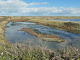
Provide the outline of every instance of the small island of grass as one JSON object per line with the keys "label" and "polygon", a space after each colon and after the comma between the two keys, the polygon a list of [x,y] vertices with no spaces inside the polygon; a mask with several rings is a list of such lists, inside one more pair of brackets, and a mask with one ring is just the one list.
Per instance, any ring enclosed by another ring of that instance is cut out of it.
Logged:
{"label": "small island of grass", "polygon": [[[28,28],[24,28],[19,31],[25,31],[30,34],[33,34],[31,35],[35,36],[40,39],[45,41],[52,42],[64,42],[64,40],[55,35],[47,35],[49,34],[45,35],[42,33],[40,33],[37,29],[37,34],[36,32],[31,30]],[[39,32],[39,33],[38,34],[38,32]]]}

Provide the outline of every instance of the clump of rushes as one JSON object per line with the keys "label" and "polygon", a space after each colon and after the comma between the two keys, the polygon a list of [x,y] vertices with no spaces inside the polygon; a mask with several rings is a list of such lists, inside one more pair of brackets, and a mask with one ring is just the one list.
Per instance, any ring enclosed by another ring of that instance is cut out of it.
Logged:
{"label": "clump of rushes", "polygon": [[[28,28],[24,28],[22,29],[21,30],[21,31],[25,31],[28,32],[28,33],[33,35],[41,39],[42,40],[50,42],[64,42],[64,40],[55,35],[43,35],[42,33],[40,34],[39,32],[39,34],[34,31],[33,31]],[[36,30],[37,32],[39,31],[37,30]]]}

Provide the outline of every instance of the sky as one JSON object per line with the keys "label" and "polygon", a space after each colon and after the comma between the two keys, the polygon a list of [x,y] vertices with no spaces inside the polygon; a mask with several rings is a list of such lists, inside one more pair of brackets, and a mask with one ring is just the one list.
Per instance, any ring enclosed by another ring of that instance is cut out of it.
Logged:
{"label": "sky", "polygon": [[80,16],[80,0],[0,0],[0,16]]}

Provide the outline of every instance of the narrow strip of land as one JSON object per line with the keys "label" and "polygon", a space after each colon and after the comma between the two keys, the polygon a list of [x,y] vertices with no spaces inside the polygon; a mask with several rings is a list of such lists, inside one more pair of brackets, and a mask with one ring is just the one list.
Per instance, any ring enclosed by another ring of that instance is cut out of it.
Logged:
{"label": "narrow strip of land", "polygon": [[52,28],[64,30],[69,32],[76,33],[80,33],[80,22],[71,22],[59,21],[54,21],[46,20],[42,20],[36,19],[38,20],[34,19],[32,19],[28,21],[33,22],[37,24],[48,26]]}
{"label": "narrow strip of land", "polygon": [[50,42],[64,42],[64,40],[55,35],[47,35],[39,34],[33,31],[28,28],[24,28],[22,29],[21,30],[21,31],[25,31],[30,34],[32,34],[32,35],[37,37],[42,40]]}

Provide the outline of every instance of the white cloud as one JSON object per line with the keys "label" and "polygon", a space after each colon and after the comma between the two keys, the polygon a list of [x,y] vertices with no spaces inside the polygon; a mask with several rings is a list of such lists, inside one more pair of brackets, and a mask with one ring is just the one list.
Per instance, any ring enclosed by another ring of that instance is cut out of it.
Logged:
{"label": "white cloud", "polygon": [[73,14],[80,14],[80,8],[75,8],[69,7],[71,8],[65,8],[63,11],[63,13],[68,12],[66,13]]}
{"label": "white cloud", "polygon": [[45,4],[49,4],[46,2],[42,3],[38,3],[34,2],[29,4],[28,5],[28,6],[35,5]]}
{"label": "white cloud", "polygon": [[24,8],[26,9],[22,11],[23,13],[30,14],[35,14],[33,15],[37,14],[40,15],[38,14],[43,15],[75,15],[79,14],[80,16],[80,8],[63,8],[59,7],[61,8],[51,7],[49,8],[45,7],[42,7],[38,8]]}
{"label": "white cloud", "polygon": [[36,16],[40,15],[44,16],[42,15],[46,16],[53,15],[51,16],[55,15],[53,16],[58,15],[76,15],[74,16],[79,15],[80,17],[80,8],[76,8],[68,7],[70,8],[58,7],[60,8],[54,7],[45,7],[31,8],[27,7],[30,6],[43,4],[49,4],[47,2],[39,3],[34,2],[30,3],[29,4],[23,1],[17,0],[10,0],[4,1],[6,0],[0,0],[0,15],[14,15],[12,16],[19,15],[32,15]]}

